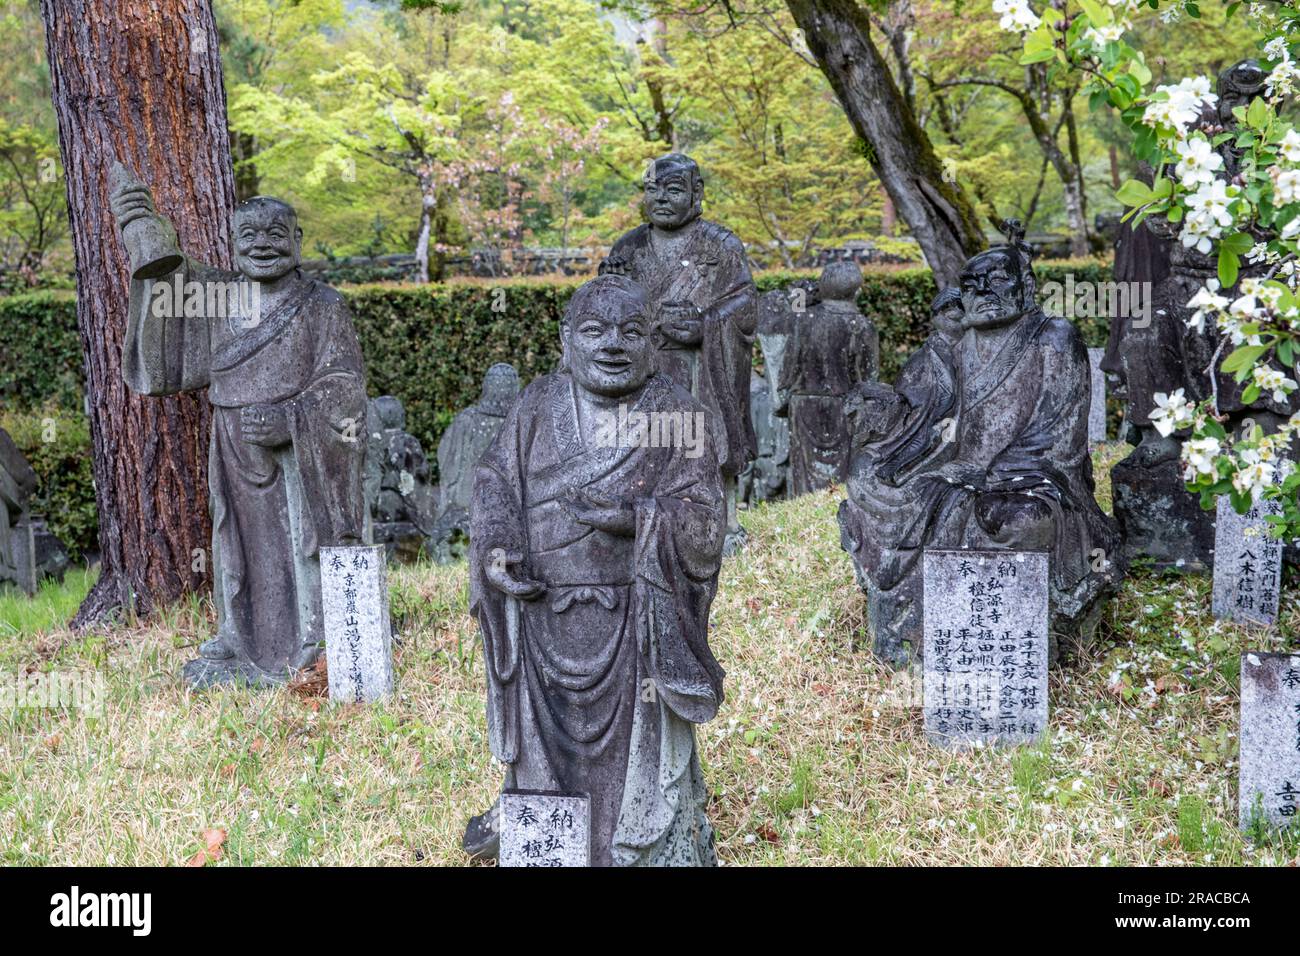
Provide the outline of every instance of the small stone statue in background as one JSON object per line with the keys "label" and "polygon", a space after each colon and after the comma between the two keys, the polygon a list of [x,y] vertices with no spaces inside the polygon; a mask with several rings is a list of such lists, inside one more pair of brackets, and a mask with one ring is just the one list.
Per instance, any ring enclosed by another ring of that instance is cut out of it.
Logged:
{"label": "small stone statue in background", "polygon": [[788,420],[790,433],[789,494],[794,497],[847,480],[851,447],[844,400],[859,383],[876,379],[879,367],[879,337],[875,326],[860,313],[855,300],[862,281],[861,270],[852,260],[828,263],[820,278],[817,303],[794,316],[793,331],[785,344],[774,412]]}
{"label": "small stone statue in background", "polygon": [[57,537],[48,530],[43,519],[29,514],[31,496],[37,488],[38,477],[23,454],[6,431],[0,428],[0,584],[11,583],[26,594],[33,595],[44,577],[61,579],[69,563],[67,551]]}
{"label": "small stone statue in background", "polygon": [[766,379],[757,372],[753,372],[751,382],[751,414],[757,442],[757,455],[742,472],[739,479],[740,499],[748,505],[784,499],[786,495],[789,457],[789,429],[786,420],[773,414],[772,391]]}
{"label": "small stone statue in background", "polygon": [[926,549],[1046,550],[1050,555],[1053,653],[1061,637],[1089,637],[1100,614],[1101,599],[1122,577],[1116,524],[1096,506],[1087,435],[1090,367],[1083,341],[1071,322],[1045,314],[1037,305],[1029,248],[1013,227],[1012,241],[969,259],[960,280],[964,335],[953,343],[941,330],[953,308],[949,292],[936,301],[936,332],[905,368],[896,389],[874,384],[860,387],[850,401],[859,426],[848,499],[840,508],[842,543],[854,559],[858,580],[867,584],[873,644],[877,654],[900,667],[920,657],[922,626],[921,554]]}
{"label": "small stone statue in background", "polygon": [[619,238],[600,267],[601,274],[622,274],[641,284],[648,296],[653,323],[655,369],[692,393],[713,414],[714,439],[728,501],[727,554],[733,553],[745,539],[737,514],[737,476],[757,451],[749,410],[752,349],[756,326],[756,293],[743,244],[730,230],[702,218],[704,183],[697,164],[686,155],[673,153],[654,160],[644,177],[644,209],[648,221]]}
{"label": "small stone statue in background", "polygon": [[300,271],[302,233],[292,206],[273,198],[255,197],[236,207],[233,232],[238,272],[228,272],[194,262],[168,247],[175,230],[156,212],[149,189],[117,166],[110,200],[133,266],[129,319],[123,345],[122,371],[126,384],[138,394],[163,396],[207,387],[212,410],[209,480],[213,522],[212,563],[217,632],[183,670],[184,681],[195,688],[230,681],[259,685],[280,683],[316,661],[324,638],[320,576],[321,547],[366,544],[366,505],[362,482],[367,404],[363,360],[346,300],[337,292]]}
{"label": "small stone statue in background", "polygon": [[[482,632],[487,673],[489,737],[493,754],[506,766],[505,788],[590,795],[590,855],[594,866],[716,866],[713,834],[705,813],[708,797],[696,750],[694,724],[712,719],[722,699],[723,671],[708,648],[708,621],[720,567],[726,516],[712,431],[702,428],[703,443],[692,447],[664,438],[668,422],[706,421],[707,409],[667,375],[653,373],[652,307],[640,286],[622,275],[603,275],[581,287],[570,300],[562,324],[564,363],[560,370],[533,381],[519,398],[476,472],[472,510],[470,606]],[[463,845],[473,855],[495,855],[500,833],[498,806],[469,821]]]}
{"label": "small stone statue in background", "polygon": [[388,558],[408,563],[415,561],[423,553],[427,536],[431,533],[436,516],[439,488],[429,483],[429,464],[418,439],[405,432],[405,411],[400,401],[394,396],[381,396],[368,401],[367,432],[368,438],[365,471],[365,491],[373,526],[373,539],[376,544],[384,544]]}
{"label": "small stone statue in background", "polygon": [[440,440],[437,451],[440,481],[437,515],[429,546],[436,562],[447,563],[464,555],[464,539],[468,536],[470,523],[469,509],[475,468],[482,455],[490,445],[520,391],[519,376],[512,365],[499,363],[492,366],[484,377],[479,401],[458,413]]}

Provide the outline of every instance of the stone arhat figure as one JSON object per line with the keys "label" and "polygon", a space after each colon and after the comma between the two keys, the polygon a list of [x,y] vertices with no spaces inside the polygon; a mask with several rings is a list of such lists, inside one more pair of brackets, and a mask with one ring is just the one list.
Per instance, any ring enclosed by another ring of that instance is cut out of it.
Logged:
{"label": "stone arhat figure", "polygon": [[790,429],[790,495],[795,496],[844,482],[848,476],[851,445],[844,399],[859,383],[876,379],[879,366],[879,335],[874,325],[859,312],[855,299],[862,282],[861,270],[853,261],[841,260],[828,264],[821,274],[816,305],[794,316],[793,333],[786,343],[779,380],[777,414],[787,417]]}
{"label": "stone arhat figure", "polygon": [[859,581],[868,585],[874,647],[886,659],[901,665],[921,656],[921,555],[926,548],[1040,550],[1049,552],[1054,637],[1089,633],[1100,609],[1099,599],[1121,576],[1116,525],[1096,506],[1087,438],[1090,366],[1078,329],[1065,320],[1045,314],[1037,305],[1028,248],[1014,229],[1011,242],[969,259],[961,277],[963,336],[952,345],[938,327],[922,352],[924,364],[910,362],[895,391],[876,384],[861,388],[853,400],[874,404],[870,429],[859,436],[847,501],[840,512],[843,545],[854,558]]}
{"label": "stone arhat figure", "polygon": [[739,493],[742,501],[751,505],[785,498],[788,479],[789,445],[789,429],[786,420],[773,415],[772,390],[764,377],[755,371],[751,379],[751,416],[757,440],[757,455],[739,475]]}
{"label": "stone arhat figure", "polygon": [[752,350],[757,321],[756,292],[743,245],[730,230],[701,218],[704,184],[697,164],[686,155],[674,153],[655,159],[644,176],[644,205],[647,221],[619,239],[599,268],[602,274],[624,274],[646,289],[652,323],[654,369],[687,389],[713,414],[714,438],[728,500],[728,554],[742,543],[744,533],[736,515],[736,477],[756,452],[756,441],[749,413]]}
{"label": "stone arhat figure", "polygon": [[520,379],[514,367],[505,363],[496,363],[484,375],[479,401],[458,413],[440,440],[437,450],[441,485],[436,520],[429,547],[438,563],[449,563],[463,546],[461,539],[468,535],[470,524],[469,512],[475,469],[479,460],[491,443],[520,391]]}
{"label": "stone arhat figure", "polygon": [[373,525],[373,539],[376,544],[384,544],[389,558],[409,562],[416,560],[424,550],[427,535],[432,531],[437,509],[438,488],[429,483],[429,464],[419,440],[405,431],[405,411],[400,400],[393,396],[379,396],[368,401],[367,446],[365,469],[365,494]]}
{"label": "stone arhat figure", "polygon": [[[210,504],[213,524],[212,563],[218,630],[182,674],[191,687],[226,681],[271,684],[315,663],[323,639],[319,555],[321,546],[364,544],[368,533],[362,474],[365,445],[366,392],[362,356],[347,304],[338,292],[303,275],[299,268],[302,233],[292,206],[271,197],[254,197],[236,208],[233,225],[237,272],[227,272],[184,258],[174,272],[132,279],[129,318],[123,347],[122,374],[132,391],[163,396],[207,387],[213,410],[209,457]],[[155,258],[140,237],[175,231],[156,211],[148,187],[121,175],[112,195],[113,209],[133,263]]]}
{"label": "stone arhat figure", "polygon": [[[715,865],[713,834],[704,812],[708,797],[696,751],[693,725],[713,718],[722,699],[723,672],[707,646],[708,618],[719,572],[725,528],[725,510],[712,434],[706,427],[697,447],[662,438],[667,423],[706,419],[706,408],[667,375],[654,373],[651,307],[641,286],[622,276],[604,275],[582,286],[569,302],[562,324],[564,365],[525,388],[476,471],[472,509],[471,608],[482,632],[488,687],[487,715],[492,754],[505,765],[505,788],[589,794],[591,859],[595,865]],[[496,852],[496,807],[469,822],[463,845],[475,855]]]}

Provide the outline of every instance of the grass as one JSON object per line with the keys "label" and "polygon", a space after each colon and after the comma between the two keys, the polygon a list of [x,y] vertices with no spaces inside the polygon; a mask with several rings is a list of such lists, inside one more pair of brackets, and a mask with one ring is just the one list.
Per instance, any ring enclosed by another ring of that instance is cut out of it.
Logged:
{"label": "grass", "polygon": [[[900,864],[1286,864],[1300,861],[1296,836],[1244,840],[1236,827],[1237,657],[1241,650],[1294,648],[1300,605],[1295,589],[1284,590],[1281,630],[1262,635],[1211,620],[1206,578],[1136,576],[1109,609],[1103,636],[1072,668],[1052,674],[1050,740],[1028,749],[950,754],[924,744],[918,701],[905,675],[891,674],[860,647],[865,608],[839,544],[834,514],[841,493],[835,490],[747,513],[750,542],[743,556],[724,564],[710,640],[727,673],[727,701],[699,736],[720,856],[725,865]],[[151,622],[77,636],[48,623],[66,616],[88,581],[77,577],[28,611],[0,598],[0,671],[100,668],[108,689],[103,718],[52,709],[8,709],[0,717],[0,862],[12,864],[181,864],[200,854],[212,829],[227,831],[217,855],[223,864],[462,864],[458,843],[466,817],[487,805],[500,781],[485,739],[482,666],[477,632],[466,611],[466,569],[423,566],[393,571],[393,608],[403,639],[397,654],[400,694],[380,707],[336,706],[289,691],[186,693],[176,674],[212,626],[208,603],[195,600]],[[1099,478],[1118,452],[1099,451]]]}

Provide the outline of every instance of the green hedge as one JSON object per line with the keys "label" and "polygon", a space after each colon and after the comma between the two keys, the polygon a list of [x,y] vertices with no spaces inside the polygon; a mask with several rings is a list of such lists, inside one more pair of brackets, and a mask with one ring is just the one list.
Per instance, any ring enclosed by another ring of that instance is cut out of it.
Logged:
{"label": "green hedge", "polygon": [[[569,297],[582,280],[461,281],[431,286],[376,285],[345,287],[367,363],[370,394],[396,394],[406,406],[408,426],[432,458],[438,439],[456,411],[476,400],[484,373],[494,362],[511,362],[525,382],[554,368],[559,356],[558,323]],[[0,299],[0,407],[7,411],[1,420],[33,463],[42,481],[34,511],[48,515],[53,530],[74,550],[94,548],[95,520],[88,433],[82,413],[82,376],[74,297],[68,292],[43,292]],[[937,291],[928,269],[867,271],[860,299],[862,310],[878,325],[882,343],[882,378],[891,381],[906,358],[928,335],[930,303]],[[1090,261],[1079,263],[1046,263],[1035,268],[1041,285],[1073,273],[1075,283],[1108,281],[1110,267]],[[815,277],[815,273],[766,273],[756,277],[760,292],[783,288],[795,279]],[[1076,319],[1089,345],[1105,344],[1106,319]],[[46,418],[55,421],[55,441],[42,441]]]}
{"label": "green hedge", "polygon": [[82,413],[51,407],[22,411],[7,409],[0,413],[0,427],[6,430],[31,464],[39,479],[37,488],[30,505],[32,513],[46,517],[51,531],[61,539],[75,561],[86,551],[97,549],[97,519],[87,418]]}

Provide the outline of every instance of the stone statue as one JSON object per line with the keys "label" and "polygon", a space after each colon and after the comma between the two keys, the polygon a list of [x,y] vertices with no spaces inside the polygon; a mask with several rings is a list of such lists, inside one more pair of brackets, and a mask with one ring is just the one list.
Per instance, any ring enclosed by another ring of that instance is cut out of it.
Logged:
{"label": "stone statue", "polygon": [[129,317],[123,346],[122,373],[129,388],[144,395],[168,395],[207,387],[212,413],[209,465],[213,584],[218,633],[200,647],[200,657],[184,666],[183,678],[193,688],[229,681],[258,685],[275,684],[315,663],[323,640],[319,548],[367,543],[369,532],[362,480],[365,446],[366,388],[361,352],[346,302],[338,292],[300,272],[302,234],[293,207],[270,197],[254,197],[235,209],[233,227],[237,272],[226,272],[158,249],[157,238],[176,235],[168,222],[156,212],[149,189],[118,167],[112,192],[113,210],[133,264]]}
{"label": "stone statue", "polygon": [[[1155,282],[1150,314],[1113,321],[1105,369],[1120,372],[1126,396],[1126,429],[1136,449],[1112,469],[1114,512],[1123,533],[1124,558],[1149,557],[1157,568],[1206,569],[1213,562],[1214,514],[1200,509],[1198,497],[1186,491],[1180,460],[1181,440],[1177,434],[1162,437],[1150,421],[1159,393],[1169,395],[1181,388],[1193,402],[1215,397],[1226,429],[1239,432],[1248,419],[1269,432],[1300,408],[1300,394],[1278,403],[1268,389],[1249,407],[1242,400],[1243,386],[1217,369],[1232,347],[1220,350],[1221,334],[1211,321],[1198,331],[1187,324],[1194,311],[1187,304],[1206,282],[1217,279],[1217,253],[1204,254],[1178,240],[1182,225],[1152,215],[1136,231],[1125,228],[1116,251],[1115,280]],[[1245,106],[1265,91],[1265,73],[1254,60],[1243,60],[1221,73],[1217,83],[1218,105],[1203,107],[1200,127],[1213,139],[1221,129],[1231,131],[1238,125],[1232,109]],[[1242,152],[1230,137],[1214,148],[1223,161],[1217,177],[1230,181],[1238,173]],[[1241,279],[1264,274],[1268,265],[1242,262]],[[1233,299],[1235,293],[1226,289],[1221,293]]]}
{"label": "stone statue", "polygon": [[464,538],[468,536],[470,525],[470,507],[475,470],[478,462],[497,434],[521,389],[518,374],[511,364],[499,363],[492,366],[485,375],[479,401],[458,413],[440,440],[437,452],[441,482],[437,517],[429,546],[437,563],[447,563],[464,555]]}
{"label": "stone statue", "polygon": [[0,583],[8,582],[30,596],[34,594],[41,580],[49,575],[60,579],[69,562],[66,551],[56,537],[47,530],[43,520],[29,514],[30,498],[37,486],[38,478],[28,461],[5,430],[0,429]]}
{"label": "stone statue", "polygon": [[820,278],[817,304],[795,316],[793,331],[784,348],[775,414],[788,418],[790,433],[790,496],[797,496],[847,480],[851,443],[844,403],[847,396],[859,383],[876,379],[879,367],[879,337],[875,326],[857,309],[856,296],[863,280],[858,265],[852,261],[842,260],[827,264]]}
{"label": "stone statue", "polygon": [[373,539],[376,544],[384,544],[388,558],[408,563],[415,561],[424,551],[427,536],[431,533],[436,515],[439,489],[429,483],[429,465],[419,440],[405,431],[405,411],[400,401],[394,396],[380,396],[369,401],[367,419],[367,448],[364,477],[366,499],[373,524]]}
{"label": "stone statue", "polygon": [[935,333],[905,367],[895,389],[871,382],[859,387],[848,403],[857,430],[848,499],[840,508],[841,542],[853,558],[858,579],[867,585],[873,644],[878,655],[901,667],[921,657],[921,555],[925,548],[1043,550],[1050,552],[1054,652],[1060,636],[1090,636],[1100,612],[1100,598],[1118,583],[1123,568],[1116,559],[1118,534],[1113,522],[1096,506],[1087,438],[1090,368],[1082,337],[1069,321],[1046,315],[1037,305],[1028,247],[1014,228],[1011,242],[971,257],[961,276],[962,335],[956,340],[949,328],[956,306],[950,291],[935,302]]}
{"label": "stone statue", "polygon": [[730,230],[701,218],[704,184],[696,162],[676,152],[656,159],[644,177],[644,205],[647,221],[619,239],[599,268],[602,274],[622,274],[644,286],[651,305],[655,370],[682,385],[712,412],[714,435],[728,506],[727,554],[742,544],[744,535],[737,516],[737,475],[756,454],[756,441],[749,413],[752,348],[757,323],[756,292],[742,243]]}
{"label": "stone statue", "polygon": [[[594,865],[716,865],[716,857],[692,725],[713,718],[722,699],[723,672],[707,646],[708,619],[719,573],[726,518],[713,432],[704,426],[695,450],[665,436],[667,422],[708,419],[706,407],[666,375],[654,373],[651,305],[643,289],[627,277],[605,274],[584,285],[571,297],[562,322],[564,366],[528,385],[476,471],[472,506],[471,609],[482,631],[488,686],[487,714],[492,752],[506,767],[505,788],[588,793],[591,807],[591,855]],[[474,855],[495,854],[498,815],[496,805],[468,825],[463,846]]]}
{"label": "stone statue", "polygon": [[786,420],[773,414],[772,391],[766,379],[756,372],[751,372],[751,418],[756,435],[757,455],[739,475],[739,494],[742,501],[750,505],[768,501],[780,500],[786,498],[789,456],[789,430]]}

